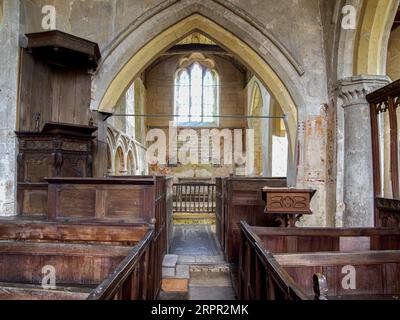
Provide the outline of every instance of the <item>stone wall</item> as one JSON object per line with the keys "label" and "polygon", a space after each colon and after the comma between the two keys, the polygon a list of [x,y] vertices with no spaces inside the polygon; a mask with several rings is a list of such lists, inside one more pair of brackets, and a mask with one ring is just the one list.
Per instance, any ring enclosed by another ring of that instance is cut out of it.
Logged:
{"label": "stone wall", "polygon": [[393,81],[400,79],[400,29],[398,26],[391,34],[389,41],[388,55],[387,66],[387,74],[391,79]]}
{"label": "stone wall", "polygon": [[[174,77],[179,65],[179,61],[185,56],[182,55],[175,55],[165,58],[153,65],[147,70],[145,75],[146,95],[146,113],[153,115],[165,114],[170,115],[174,114],[174,85],[175,81]],[[245,91],[245,74],[240,70],[231,62],[218,56],[210,55],[207,57],[214,60],[219,77],[220,90],[219,95],[219,113],[222,115],[245,115],[247,110],[247,105]],[[198,165],[189,165],[166,168],[156,168],[155,170],[161,171],[165,174],[170,174],[176,177],[193,177],[204,178],[220,176],[226,176],[234,172],[234,167],[229,165],[223,166],[204,165],[199,163]],[[156,128],[163,129],[169,140],[168,125],[173,119],[167,117],[163,118],[155,117],[153,118],[146,118],[146,126],[150,129]],[[220,118],[218,128],[224,128],[233,129],[246,128],[246,120],[242,119]],[[201,128],[194,128],[198,133],[200,138]],[[200,156],[203,150],[199,147]],[[199,139],[199,146],[201,142]]]}
{"label": "stone wall", "polygon": [[[285,85],[297,108],[297,115],[300,131],[314,121],[324,127],[321,134],[298,136],[296,140],[296,153],[300,158],[297,168],[294,153],[289,174],[292,184],[318,188],[316,199],[317,216],[324,217],[328,215],[329,208],[326,204],[327,195],[326,160],[328,156],[327,145],[327,124],[320,107],[328,102],[326,62],[323,25],[320,0],[252,0],[250,4],[241,0],[182,0],[148,1],[116,0],[72,0],[68,1],[50,0],[25,0],[20,2],[21,14],[19,19],[16,1],[4,1],[10,9],[10,2],[14,3],[12,9],[13,21],[20,21],[21,34],[41,31],[42,5],[55,5],[57,12],[57,29],[100,43],[104,62],[111,53],[123,51],[119,58],[105,63],[94,77],[92,88],[92,108],[98,107],[100,96],[115,77],[114,69],[120,70],[132,56],[151,38],[188,16],[197,13],[211,19],[239,38],[252,48],[256,54],[267,62],[276,75]],[[102,123],[98,123],[100,129],[96,148],[97,152],[95,171],[97,175],[102,175],[106,169],[106,128]],[[17,55],[18,49],[14,46],[7,59],[14,59]],[[270,93],[278,98],[283,93],[279,91]],[[9,38],[18,39],[18,29]],[[325,218],[317,222],[326,225]],[[236,96],[237,92],[232,92],[230,96]],[[241,99],[231,97],[232,101]],[[7,19],[7,10],[5,10],[5,19]],[[257,72],[264,70],[251,70]],[[118,46],[118,51],[113,50]],[[17,99],[15,94],[12,99]],[[11,78],[6,76],[7,81]]]}
{"label": "stone wall", "polygon": [[[146,112],[149,114],[174,114],[174,85],[175,81],[174,77],[178,67],[179,60],[185,56],[179,55],[175,55],[151,67],[146,73],[146,79],[145,83],[147,90],[146,94],[147,104]],[[209,55],[215,62],[220,81],[220,101],[219,106],[221,115],[245,115],[247,106],[244,94],[245,80],[245,75],[230,62],[217,56]],[[226,128],[235,127],[236,128],[245,127],[246,121],[242,119],[238,120],[237,119],[221,118],[218,123],[221,128],[228,127]],[[151,127],[159,127],[168,126],[169,121],[174,120],[167,118],[146,118],[146,126]]]}
{"label": "stone wall", "polygon": [[0,216],[5,216],[13,215],[15,211],[16,169],[16,141],[15,134],[17,118],[18,75],[19,53],[19,5],[17,1],[11,0],[5,0],[0,2],[2,8],[0,18],[0,46],[1,50],[0,59],[1,72],[0,77],[0,173]]}

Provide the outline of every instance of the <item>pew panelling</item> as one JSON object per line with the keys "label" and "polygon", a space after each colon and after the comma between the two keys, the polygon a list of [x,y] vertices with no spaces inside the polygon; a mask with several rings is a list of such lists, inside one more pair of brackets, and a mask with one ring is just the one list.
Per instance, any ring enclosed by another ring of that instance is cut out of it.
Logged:
{"label": "pew panelling", "polygon": [[262,198],[262,189],[267,186],[270,187],[286,187],[287,183],[286,178],[257,178],[235,177],[228,177],[224,178],[217,178],[217,224],[216,228],[218,233],[221,246],[224,250],[226,260],[231,263],[238,262],[240,238],[240,221],[247,221],[250,225],[267,226],[278,226],[276,222],[264,213],[265,203]]}
{"label": "pew panelling", "polygon": [[78,242],[103,244],[126,245],[133,245],[139,242],[144,236],[149,228],[147,224],[113,224],[101,225],[94,223],[63,223],[47,221],[33,221],[17,219],[11,219],[4,218],[0,220],[0,240],[29,241],[64,242]]}
{"label": "pew panelling", "polygon": [[90,300],[155,300],[158,294],[158,292],[152,288],[154,279],[155,265],[151,260],[151,255],[154,231],[150,230],[137,246],[136,245],[116,268],[107,277],[102,283],[98,285],[96,289],[91,292],[87,299]]}
{"label": "pew panelling", "polygon": [[152,283],[151,290],[153,287],[155,291],[152,295],[156,297],[161,288],[160,286],[162,277],[161,271],[162,269],[162,263],[164,256],[168,251],[172,240],[173,226],[172,214],[173,208],[173,192],[172,188],[173,184],[173,177],[157,176],[126,176],[122,177],[110,176],[110,179],[116,180],[121,182],[126,181],[150,184],[151,189],[143,195],[143,202],[148,202],[152,211],[147,217],[150,223],[155,223],[154,234],[150,250],[150,255],[151,255],[155,265],[151,278]]}
{"label": "pew panelling", "polygon": [[[23,221],[11,221],[7,219],[0,224],[1,237],[0,246],[0,299],[14,300],[27,299],[37,299],[54,300],[65,299],[82,300],[92,295],[92,299],[111,299],[110,295],[95,295],[106,287],[101,284],[108,279],[114,279],[107,286],[107,290],[116,293],[111,298],[131,300],[142,299],[156,299],[159,289],[157,265],[157,260],[158,251],[154,249],[154,230],[147,225],[105,226],[79,224],[38,223]],[[52,290],[40,287],[43,277],[42,270],[43,266],[53,266],[56,273],[56,289]],[[121,277],[116,283],[114,277],[123,272]],[[78,234],[79,229],[84,232]]]}
{"label": "pew panelling", "polygon": [[[172,205],[172,179],[164,177],[139,176],[133,177],[100,179],[48,178],[48,219],[29,220],[21,217],[0,220],[0,255],[3,262],[0,266],[0,282],[3,283],[0,290],[0,298],[17,299],[32,294],[50,299],[66,298],[77,299],[88,296],[96,285],[113,275],[118,269],[122,261],[135,256],[135,273],[129,273],[123,286],[117,285],[119,291],[112,297],[116,299],[156,299],[161,286],[161,267],[163,258],[168,248]],[[60,291],[47,292],[39,287],[42,267],[47,264],[54,266],[57,274],[57,286],[65,288],[64,293]],[[9,267],[18,263],[18,269]]]}
{"label": "pew panelling", "polygon": [[375,200],[375,208],[378,226],[379,227],[396,228],[400,228],[400,200],[396,199],[388,199],[377,197]]}
{"label": "pew panelling", "polygon": [[[400,251],[365,251],[349,253],[343,253],[331,252],[327,253],[297,254],[275,255],[276,260],[287,272],[294,281],[308,297],[313,297],[314,292],[313,283],[313,275],[317,273],[324,275],[328,286],[325,298],[330,299],[394,299],[398,300],[400,297]],[[342,271],[347,269],[348,265],[354,268],[355,282],[355,288],[346,288],[341,284],[346,274]]]}
{"label": "pew panelling", "polygon": [[[322,275],[326,279],[328,299],[367,299],[371,298],[388,299],[394,299],[400,295],[400,230],[383,228],[335,229],[300,228],[294,229],[251,227],[246,223],[241,222],[241,239],[239,265],[238,295],[241,299],[296,300],[314,299],[314,290],[313,275]],[[342,287],[343,274],[342,268],[349,265],[354,266],[356,271],[356,290],[347,290]]]}
{"label": "pew panelling", "polygon": [[67,284],[96,285],[102,281],[118,264],[129,252],[132,247],[105,245],[97,245],[62,243],[53,243],[2,241],[0,244],[0,282],[23,283],[33,284],[34,283],[40,284],[43,278],[42,269],[46,266],[53,266],[55,270],[56,283],[61,284]]}

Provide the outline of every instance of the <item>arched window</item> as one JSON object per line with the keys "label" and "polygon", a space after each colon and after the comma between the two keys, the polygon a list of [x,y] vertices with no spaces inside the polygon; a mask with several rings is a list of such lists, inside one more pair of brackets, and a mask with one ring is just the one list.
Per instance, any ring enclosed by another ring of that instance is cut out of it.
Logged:
{"label": "arched window", "polygon": [[175,124],[189,126],[214,126],[218,125],[218,118],[217,118],[219,106],[219,80],[216,71],[205,67],[197,62],[193,62],[188,68],[184,68],[178,71],[175,80],[175,115],[177,115],[174,120]]}

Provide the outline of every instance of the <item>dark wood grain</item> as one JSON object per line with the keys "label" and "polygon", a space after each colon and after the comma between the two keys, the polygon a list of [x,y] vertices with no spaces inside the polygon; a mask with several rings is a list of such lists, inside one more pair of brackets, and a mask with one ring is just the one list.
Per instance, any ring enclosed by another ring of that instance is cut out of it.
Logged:
{"label": "dark wood grain", "polygon": [[[400,230],[380,228],[337,229],[299,228],[293,229],[252,227],[242,221],[241,226],[241,241],[239,263],[238,297],[242,299],[270,300],[345,299],[393,299],[400,294]],[[342,269],[347,266],[354,266],[356,274],[356,289],[348,290],[342,286],[342,281],[345,275]],[[315,287],[315,278],[317,274],[319,279],[324,279],[323,286],[323,295],[317,291],[322,289],[320,281]]]}
{"label": "dark wood grain", "polygon": [[[383,201],[387,202],[399,200],[400,194],[399,169],[398,138],[398,125],[397,109],[400,105],[400,81],[398,80],[367,95],[367,99],[370,104],[371,132],[373,167],[375,206],[375,226],[398,227],[400,219],[400,208],[391,205],[391,209],[387,211],[387,206],[381,206]],[[384,194],[389,199],[383,199],[382,186],[384,177],[381,176],[381,166],[383,159],[380,159],[380,148],[389,149],[390,156],[389,161],[391,188],[391,195]],[[381,146],[379,137],[380,135],[377,116],[388,113],[389,123],[389,128],[384,129],[389,131],[390,139],[389,145],[385,146]]]}
{"label": "dark wood grain", "polygon": [[240,231],[240,221],[243,220],[252,225],[265,226],[277,226],[279,225],[264,213],[265,203],[262,198],[262,189],[267,186],[272,187],[285,187],[287,184],[286,178],[270,178],[236,177],[216,178],[216,187],[217,201],[216,205],[217,225],[217,233],[221,246],[224,250],[225,256],[228,262],[237,262],[239,255]]}

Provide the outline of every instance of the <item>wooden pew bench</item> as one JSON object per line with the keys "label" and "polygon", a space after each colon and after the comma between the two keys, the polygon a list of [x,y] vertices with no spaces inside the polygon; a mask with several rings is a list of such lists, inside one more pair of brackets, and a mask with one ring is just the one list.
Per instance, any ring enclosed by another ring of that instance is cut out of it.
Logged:
{"label": "wooden pew bench", "polygon": [[[70,223],[41,220],[29,220],[16,217],[0,219],[0,299],[43,299],[47,300],[58,299],[86,299],[97,286],[114,271],[125,258],[145,239],[147,234],[151,231],[148,224],[122,224],[77,223]],[[52,290],[42,287],[43,271],[44,266],[53,266],[55,271],[56,288]],[[146,263],[152,263],[148,259]]]}
{"label": "wooden pew bench", "polygon": [[145,223],[120,224],[114,223],[110,223],[106,225],[93,222],[88,222],[72,223],[41,220],[31,220],[16,218],[2,218],[0,221],[0,240],[30,241],[53,242],[57,242],[82,243],[89,244],[93,243],[98,244],[108,244],[132,246],[139,242],[144,236],[150,227]]}
{"label": "wooden pew bench", "polygon": [[[363,251],[348,253],[322,253],[300,254],[282,254],[274,255],[275,259],[286,271],[296,284],[310,299],[316,296],[316,290],[318,298],[322,300],[331,299],[387,299],[400,300],[400,251],[382,250],[384,251]],[[349,266],[354,269],[354,287],[347,286],[345,277],[349,274]],[[319,288],[315,290],[313,278],[314,274],[318,274],[324,278]],[[344,280],[345,286],[342,285]]]}
{"label": "wooden pew bench", "polygon": [[[17,299],[35,293],[34,299],[39,297],[47,299],[60,297],[61,288],[71,288],[68,290],[71,299],[76,298],[86,298],[93,289],[110,274],[129,253],[132,247],[107,245],[95,245],[68,243],[29,242],[23,241],[4,241],[0,242],[0,280],[1,284],[0,298]],[[54,267],[57,290],[52,293],[40,289],[44,275],[43,271],[46,266]]]}
{"label": "wooden pew bench", "polygon": [[259,227],[250,227],[268,251],[275,254],[280,253],[322,252],[326,251],[335,252],[341,251],[384,250],[400,250],[400,229],[374,228],[277,228]]}
{"label": "wooden pew bench", "polygon": [[[400,294],[400,229],[359,228],[353,229],[328,229],[308,228],[288,229],[274,228],[252,227],[245,222],[241,222],[241,239],[238,281],[238,295],[240,299],[273,300],[301,300],[314,299],[314,275],[320,275],[322,284],[318,289],[322,291],[327,290],[323,293],[328,299],[337,298],[351,299],[364,298],[373,298],[396,299]],[[341,272],[344,266],[354,266],[356,273],[356,290],[345,290],[342,286],[342,281],[346,274]]]}
{"label": "wooden pew bench", "polygon": [[[161,267],[163,258],[169,247],[172,209],[172,180],[165,177],[138,176],[134,177],[106,178],[56,178],[46,179],[48,186],[47,217],[39,217],[22,216],[0,219],[0,298],[17,299],[28,297],[32,298],[57,299],[61,298],[76,299],[86,298],[97,299],[155,299],[161,287]],[[42,269],[45,265],[54,266],[56,274],[56,290],[45,290],[41,287]],[[107,284],[102,283],[108,279]]]}

